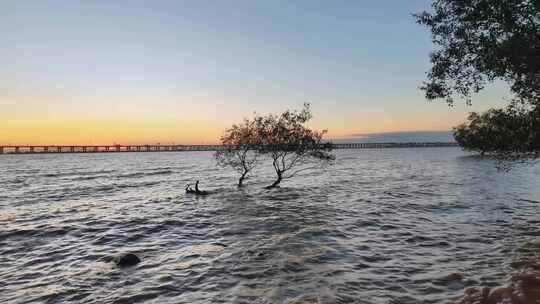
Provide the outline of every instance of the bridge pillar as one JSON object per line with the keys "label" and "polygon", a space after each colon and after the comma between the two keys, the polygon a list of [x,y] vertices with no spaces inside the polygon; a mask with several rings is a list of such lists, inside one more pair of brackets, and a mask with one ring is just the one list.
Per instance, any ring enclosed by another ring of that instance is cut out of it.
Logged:
{"label": "bridge pillar", "polygon": [[20,153],[20,147],[15,147],[15,153]]}
{"label": "bridge pillar", "polygon": [[75,152],[75,148],[76,147],[72,146],[71,145],[70,150],[71,153]]}
{"label": "bridge pillar", "polygon": [[4,152],[4,147],[0,147],[0,154],[3,154]]}
{"label": "bridge pillar", "polygon": [[34,147],[29,147],[29,151],[30,153],[34,153]]}

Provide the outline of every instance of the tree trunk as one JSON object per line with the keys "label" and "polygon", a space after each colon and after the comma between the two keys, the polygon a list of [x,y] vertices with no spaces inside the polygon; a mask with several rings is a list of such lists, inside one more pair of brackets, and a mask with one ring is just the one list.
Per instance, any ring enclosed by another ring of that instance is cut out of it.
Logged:
{"label": "tree trunk", "polygon": [[276,180],[270,185],[264,188],[269,189],[274,188],[279,186],[280,183],[282,179],[282,177],[281,173],[278,173],[278,176]]}
{"label": "tree trunk", "polygon": [[246,174],[247,173],[243,173],[239,179],[238,184],[239,189],[241,187],[243,187],[243,182],[245,178]]}

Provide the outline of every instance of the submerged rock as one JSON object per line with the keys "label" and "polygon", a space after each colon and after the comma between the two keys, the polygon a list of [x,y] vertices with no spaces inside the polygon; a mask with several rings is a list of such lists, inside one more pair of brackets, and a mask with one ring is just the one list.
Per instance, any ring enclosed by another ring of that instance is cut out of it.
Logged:
{"label": "submerged rock", "polygon": [[537,273],[520,273],[512,277],[512,286],[514,293],[521,302],[517,302],[520,303],[526,304],[533,303],[535,304],[540,303],[540,273],[536,272]]}
{"label": "submerged rock", "polygon": [[133,266],[141,262],[140,258],[136,255],[131,253],[127,253],[117,257],[115,260],[116,265],[119,267],[128,267]]}
{"label": "submerged rock", "polygon": [[481,289],[475,288],[470,288],[465,291],[465,297],[454,303],[461,304],[534,304],[540,303],[540,273],[532,273],[520,272],[512,275],[511,282],[508,286],[502,287],[497,287],[492,289],[486,288]]}

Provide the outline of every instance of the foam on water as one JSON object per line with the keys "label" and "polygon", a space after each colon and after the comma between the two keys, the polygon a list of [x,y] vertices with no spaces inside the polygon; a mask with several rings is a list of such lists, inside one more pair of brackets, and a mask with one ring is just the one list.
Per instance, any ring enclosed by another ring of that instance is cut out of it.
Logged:
{"label": "foam on water", "polygon": [[[468,156],[455,148],[406,149],[338,151],[336,164],[328,170],[315,171],[284,183],[281,189],[263,190],[273,177],[268,168],[259,170],[259,178],[248,180],[246,189],[235,189],[236,177],[227,170],[215,166],[210,152],[49,155],[4,155],[0,157],[0,186],[0,302],[13,303],[331,303],[443,303],[484,287],[492,288],[519,280],[515,273],[525,269],[536,270],[538,257],[536,243],[540,238],[540,167],[519,167],[508,173],[497,172],[492,161]],[[136,253],[143,261],[136,267],[121,269],[114,266],[113,257],[126,252]],[[184,195],[184,185],[201,179],[201,186],[215,193],[204,197]]]}

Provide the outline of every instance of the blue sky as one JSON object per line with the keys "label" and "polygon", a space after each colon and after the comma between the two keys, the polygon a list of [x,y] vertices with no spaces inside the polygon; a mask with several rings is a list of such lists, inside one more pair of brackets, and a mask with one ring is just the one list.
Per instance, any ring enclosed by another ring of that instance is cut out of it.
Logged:
{"label": "blue sky", "polygon": [[[360,133],[421,130],[447,130],[465,119],[467,112],[499,105],[507,93],[503,86],[499,85],[477,96],[472,108],[459,104],[450,109],[442,102],[427,103],[418,87],[429,67],[428,53],[433,49],[428,30],[415,23],[411,14],[429,8],[430,1],[417,0],[399,1],[140,1],[4,1],[0,2],[0,32],[2,39],[0,50],[0,120],[0,140],[12,142],[34,142],[44,137],[68,142],[105,141],[128,142],[153,140],[183,142],[214,141],[225,127],[254,112],[278,112],[311,101],[315,117],[313,127],[329,129],[331,135],[339,137]],[[24,127],[23,120],[43,127],[35,132]],[[73,127],[73,121],[83,122],[82,126]]]}

